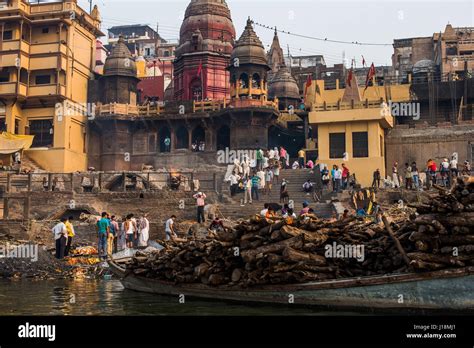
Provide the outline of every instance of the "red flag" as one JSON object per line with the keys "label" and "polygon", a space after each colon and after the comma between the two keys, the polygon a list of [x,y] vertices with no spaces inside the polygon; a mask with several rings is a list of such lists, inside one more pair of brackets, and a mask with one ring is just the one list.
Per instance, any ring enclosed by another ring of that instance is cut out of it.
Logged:
{"label": "red flag", "polygon": [[348,82],[346,82],[349,87],[351,87],[351,82],[353,78],[353,70],[352,67],[348,74],[347,81]]}
{"label": "red flag", "polygon": [[198,69],[197,76],[201,76],[202,71],[203,67],[202,65],[202,61],[201,61],[199,66]]}
{"label": "red flag", "polygon": [[375,63],[372,63],[368,72],[366,80],[366,84],[365,91],[369,86],[369,82],[374,78],[376,74],[376,70],[374,64]]}
{"label": "red flag", "polygon": [[309,74],[307,80],[305,88],[305,95],[307,94],[307,90],[311,87],[312,83],[312,74]]}
{"label": "red flag", "polygon": [[365,67],[366,65],[366,61],[363,55],[362,58],[362,66]]}

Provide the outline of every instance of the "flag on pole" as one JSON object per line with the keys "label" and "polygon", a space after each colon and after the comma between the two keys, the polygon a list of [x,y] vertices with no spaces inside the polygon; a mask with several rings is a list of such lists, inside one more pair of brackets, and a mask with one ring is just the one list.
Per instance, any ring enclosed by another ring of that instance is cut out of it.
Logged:
{"label": "flag on pole", "polygon": [[366,80],[366,86],[364,91],[369,87],[369,83],[374,79],[376,74],[376,70],[374,64],[375,63],[372,63],[369,69]]}
{"label": "flag on pole", "polygon": [[353,69],[351,68],[348,74],[347,80],[346,83],[350,88],[351,86],[351,82],[353,78]]}
{"label": "flag on pole", "polygon": [[363,55],[362,56],[362,66],[365,67],[366,65],[366,61]]}
{"label": "flag on pole", "polygon": [[202,65],[202,61],[201,61],[199,66],[198,69],[197,76],[201,76],[203,67]]}
{"label": "flag on pole", "polygon": [[311,87],[312,83],[312,74],[309,74],[307,80],[305,87],[305,95],[306,97],[309,88]]}

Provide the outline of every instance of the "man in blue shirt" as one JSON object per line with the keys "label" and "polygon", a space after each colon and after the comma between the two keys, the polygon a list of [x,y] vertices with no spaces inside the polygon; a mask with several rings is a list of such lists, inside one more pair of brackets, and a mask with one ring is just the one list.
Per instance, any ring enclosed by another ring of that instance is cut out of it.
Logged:
{"label": "man in blue shirt", "polygon": [[104,212],[101,214],[102,218],[97,222],[98,232],[98,249],[99,257],[103,258],[105,259],[107,255],[107,241],[110,231],[110,222],[108,218],[107,219],[107,214],[108,213]]}
{"label": "man in blue shirt", "polygon": [[261,180],[259,176],[258,177],[256,173],[255,172],[251,178],[252,187],[251,188],[251,195],[252,199],[254,199],[254,195],[257,202],[259,199],[259,185]]}

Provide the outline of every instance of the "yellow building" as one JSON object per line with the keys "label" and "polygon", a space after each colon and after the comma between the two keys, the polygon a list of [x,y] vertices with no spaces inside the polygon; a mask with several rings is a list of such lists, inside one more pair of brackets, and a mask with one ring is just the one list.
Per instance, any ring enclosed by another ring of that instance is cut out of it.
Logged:
{"label": "yellow building", "polygon": [[11,0],[0,5],[0,127],[13,134],[25,134],[34,135],[33,147],[25,154],[46,170],[60,172],[69,172],[87,169],[86,141],[87,105],[88,82],[94,72],[96,45],[96,38],[104,35],[100,29],[100,17],[96,6],[91,15],[79,7],[76,0],[67,0],[51,3],[32,3],[22,0]]}
{"label": "yellow building", "polygon": [[352,173],[356,175],[358,182],[363,186],[371,186],[373,177],[373,173],[376,169],[380,169],[382,177],[386,177],[385,168],[385,133],[394,126],[394,120],[386,102],[405,102],[410,100],[409,93],[409,85],[379,86],[371,86],[367,88],[359,88],[354,77],[352,86],[345,89],[324,90],[324,81],[313,81],[313,87],[306,102],[310,104],[309,122],[313,129],[317,129],[317,143],[319,159],[319,163],[328,165],[330,171],[333,165],[341,166],[344,162]]}

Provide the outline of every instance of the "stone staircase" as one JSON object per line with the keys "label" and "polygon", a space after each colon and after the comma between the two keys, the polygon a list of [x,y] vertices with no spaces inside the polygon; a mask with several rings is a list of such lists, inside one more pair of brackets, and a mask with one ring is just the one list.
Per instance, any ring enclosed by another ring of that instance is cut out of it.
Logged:
{"label": "stone staircase", "polygon": [[[333,195],[325,193],[321,202],[319,203],[314,202],[312,196],[304,193],[302,187],[305,181],[310,179],[314,182],[314,174],[307,170],[294,170],[288,169],[280,171],[280,183],[282,179],[286,179],[288,183],[288,189],[290,200],[294,201],[295,211],[297,214],[302,208],[302,203],[306,201],[310,203],[310,207],[314,209],[317,216],[328,218],[332,216],[334,211],[331,201]],[[260,212],[263,208],[264,203],[276,203],[280,204],[280,184],[274,184],[271,192],[268,196],[261,191],[259,196],[260,200],[241,207],[241,201],[244,197],[242,192],[233,197],[230,197],[229,186],[226,182],[222,187],[222,201],[219,207],[222,217],[234,219],[250,216]]]}
{"label": "stone staircase", "polygon": [[46,171],[38,165],[35,161],[31,159],[28,155],[24,154],[22,157],[22,168],[23,170],[27,170],[33,173],[42,173]]}

